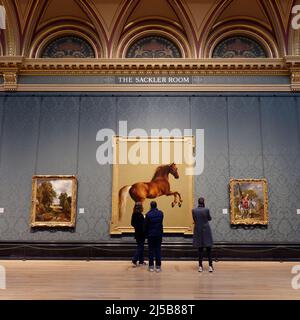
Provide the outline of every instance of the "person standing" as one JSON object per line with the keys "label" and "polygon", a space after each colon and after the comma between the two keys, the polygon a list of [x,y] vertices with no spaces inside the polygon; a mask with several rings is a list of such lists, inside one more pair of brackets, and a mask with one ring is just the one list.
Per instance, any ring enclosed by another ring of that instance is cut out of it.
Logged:
{"label": "person standing", "polygon": [[145,234],[148,240],[149,262],[149,271],[152,272],[154,271],[154,256],[155,260],[156,271],[159,272],[161,271],[161,246],[163,234],[163,212],[158,209],[156,201],[152,201],[150,205],[151,207],[150,211],[146,214],[145,221]]}
{"label": "person standing", "polygon": [[139,264],[137,264],[138,261],[140,266],[145,264],[144,259],[144,245],[145,241],[144,226],[144,222],[143,207],[141,203],[137,202],[134,207],[133,213],[131,219],[131,224],[134,228],[135,232],[135,237],[137,245],[135,253],[132,259],[133,266],[135,267]]}
{"label": "person standing", "polygon": [[204,248],[206,248],[209,264],[209,272],[213,272],[212,252],[211,251],[213,245],[213,241],[212,232],[209,223],[212,219],[211,218],[209,209],[205,207],[205,198],[199,198],[198,203],[198,207],[193,209],[192,211],[194,223],[194,227],[193,242],[194,247],[198,248],[199,258],[199,267],[198,271],[203,273],[203,266]]}

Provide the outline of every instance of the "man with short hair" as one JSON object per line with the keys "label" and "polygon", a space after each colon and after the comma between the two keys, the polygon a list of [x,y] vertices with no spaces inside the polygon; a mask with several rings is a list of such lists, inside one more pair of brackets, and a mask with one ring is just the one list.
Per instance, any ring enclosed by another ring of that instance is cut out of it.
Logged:
{"label": "man with short hair", "polygon": [[154,258],[155,256],[156,271],[159,272],[161,271],[161,247],[163,232],[163,212],[158,209],[156,201],[152,201],[150,205],[151,207],[150,211],[146,214],[145,223],[145,234],[148,239],[149,263],[149,271],[152,272],[154,271]]}

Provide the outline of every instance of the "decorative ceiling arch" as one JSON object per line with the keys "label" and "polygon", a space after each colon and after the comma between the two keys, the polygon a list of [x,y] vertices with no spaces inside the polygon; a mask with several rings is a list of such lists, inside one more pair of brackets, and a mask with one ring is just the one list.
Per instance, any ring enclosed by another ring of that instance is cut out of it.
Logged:
{"label": "decorative ceiling arch", "polygon": [[209,57],[214,58],[267,58],[268,54],[266,50],[263,45],[251,37],[243,35],[238,35],[234,34],[234,35],[224,38],[213,47]]}
{"label": "decorative ceiling arch", "polygon": [[20,46],[20,26],[17,11],[14,2],[9,0],[2,0],[2,2],[6,10],[7,22],[6,30],[5,35],[5,40],[6,44],[5,49],[5,54],[10,56],[19,55],[20,55],[21,51]]}
{"label": "decorative ceiling arch", "polygon": [[295,55],[300,55],[300,30],[296,30],[292,32],[291,31],[289,45],[290,51],[289,49],[289,54],[294,56]]}
{"label": "decorative ceiling arch", "polygon": [[120,50],[122,34],[132,23],[127,24],[127,22],[133,12],[140,2],[140,0],[130,0],[126,1],[123,1],[121,7],[121,8],[117,15],[112,28],[111,35],[109,41],[109,57],[112,58],[118,57],[120,54]]}
{"label": "decorative ceiling arch", "polygon": [[[296,30],[294,30],[291,26],[292,15],[290,15],[289,26],[288,30],[287,28],[288,46],[288,55],[300,55],[300,29]],[[300,5],[300,0],[294,0],[292,5]]]}
{"label": "decorative ceiling arch", "polygon": [[280,15],[284,28],[284,30],[287,31],[290,29],[291,14],[292,8],[296,2],[295,0],[283,0],[285,1],[279,0],[275,0],[276,5],[278,9],[277,11],[278,15],[279,17]]}
{"label": "decorative ceiling arch", "polygon": [[240,20],[234,21],[228,20],[223,23],[219,23],[211,32],[207,40],[203,53],[205,58],[209,58],[212,57],[213,52],[216,46],[223,40],[230,37],[237,36],[245,36],[250,38],[262,45],[265,50],[269,58],[275,58],[279,56],[279,52],[277,46],[276,40],[273,38],[272,33],[267,30],[263,25],[259,25],[257,22],[250,20]]}
{"label": "decorative ceiling arch", "polygon": [[168,39],[176,45],[179,49],[183,58],[190,58],[191,54],[188,41],[183,33],[182,29],[179,24],[165,19],[163,20],[158,17],[149,17],[149,19],[135,21],[128,25],[124,28],[124,33],[119,41],[119,45],[116,52],[116,58],[125,58],[127,50],[133,43],[142,38],[149,36],[161,36],[164,38]]}
{"label": "decorative ceiling arch", "polygon": [[101,57],[103,53],[102,47],[100,43],[96,33],[87,25],[79,24],[73,21],[66,21],[63,25],[56,21],[56,23],[51,23],[51,27],[45,26],[36,36],[33,40],[30,53],[30,57],[35,58],[39,57],[44,47],[50,42],[57,38],[69,35],[73,35],[82,38],[88,42],[93,48],[95,52],[95,57]]}
{"label": "decorative ceiling arch", "polygon": [[90,18],[95,28],[100,41],[102,44],[103,52],[103,56],[107,58],[108,52],[108,37],[105,31],[105,29],[103,19],[101,19],[101,15],[99,15],[92,4],[93,2],[86,0],[74,0]]}
{"label": "decorative ceiling arch", "polygon": [[[3,33],[1,40],[4,55],[21,55],[27,57],[31,55],[37,39],[47,26],[50,29],[61,24],[61,30],[65,30],[68,25],[72,26],[70,31],[75,30],[86,35],[94,44],[98,51],[98,57],[113,58],[120,56],[122,43],[127,34],[135,34],[134,29],[144,32],[160,32],[171,37],[176,37],[182,48],[185,57],[194,58],[203,58],[207,56],[207,45],[211,44],[213,33],[224,27],[231,24],[232,29],[238,32],[250,30],[253,32],[253,25],[257,26],[260,31],[257,37],[262,37],[269,45],[273,52],[272,56],[282,56],[299,53],[299,32],[290,28],[292,6],[300,2],[297,0],[167,0],[53,0],[0,0],[6,8],[7,16],[7,29]],[[238,23],[244,27],[237,28]]]}
{"label": "decorative ceiling arch", "polygon": [[279,53],[281,56],[285,56],[287,53],[288,39],[287,39],[285,30],[284,23],[282,20],[282,17],[280,13],[280,9],[277,5],[275,1],[267,0],[260,0],[260,3],[265,12],[265,13],[268,17],[273,30],[274,37],[276,40]]}
{"label": "decorative ceiling arch", "polygon": [[173,0],[175,1],[169,0],[168,1],[168,2],[178,17],[185,32],[185,34],[189,44],[190,53],[190,57],[193,58],[197,58],[197,50],[198,52],[197,45],[198,41],[197,36],[197,26],[185,1]]}
{"label": "decorative ceiling arch", "polygon": [[169,38],[160,36],[155,34],[152,36],[146,36],[141,38],[134,42],[128,47],[124,53],[124,58],[182,58],[182,53],[177,44],[170,40]]}
{"label": "decorative ceiling arch", "polygon": [[69,35],[65,35],[55,38],[51,41],[46,44],[42,49],[39,55],[40,58],[95,58],[96,54],[95,53],[95,48],[92,47],[91,43],[79,36],[76,36],[73,34]]}
{"label": "decorative ceiling arch", "polygon": [[34,34],[39,25],[39,19],[47,4],[47,1],[42,1],[38,0],[36,1],[32,1],[30,0],[30,5],[26,6],[29,8],[26,12],[26,22],[23,29],[22,34],[23,43],[22,44],[22,55],[27,56],[29,56],[30,51],[31,47],[32,39],[34,36]]}

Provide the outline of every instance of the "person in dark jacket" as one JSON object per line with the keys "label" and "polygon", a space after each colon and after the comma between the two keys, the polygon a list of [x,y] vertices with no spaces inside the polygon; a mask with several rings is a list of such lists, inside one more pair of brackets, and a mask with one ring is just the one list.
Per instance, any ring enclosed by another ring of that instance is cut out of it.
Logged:
{"label": "person in dark jacket", "polygon": [[213,266],[211,249],[213,245],[213,239],[211,229],[209,223],[211,220],[210,212],[208,208],[205,207],[205,198],[199,198],[198,203],[198,207],[193,209],[192,214],[193,214],[194,226],[193,243],[194,247],[198,248],[199,256],[199,267],[198,271],[203,273],[203,264],[204,248],[206,248],[209,264],[209,272],[213,272]]}
{"label": "person in dark jacket", "polygon": [[135,237],[137,245],[136,251],[132,259],[133,266],[136,267],[138,261],[140,266],[145,264],[144,259],[144,245],[145,241],[144,226],[144,222],[143,207],[141,203],[137,202],[134,207],[134,208],[131,220],[131,224],[134,228],[135,232]]}
{"label": "person in dark jacket", "polygon": [[159,272],[161,271],[161,246],[163,234],[163,211],[158,210],[156,201],[152,201],[150,205],[151,205],[150,211],[146,214],[145,223],[145,234],[148,240],[149,262],[149,271],[152,272],[154,271],[154,258],[155,256],[156,271]]}

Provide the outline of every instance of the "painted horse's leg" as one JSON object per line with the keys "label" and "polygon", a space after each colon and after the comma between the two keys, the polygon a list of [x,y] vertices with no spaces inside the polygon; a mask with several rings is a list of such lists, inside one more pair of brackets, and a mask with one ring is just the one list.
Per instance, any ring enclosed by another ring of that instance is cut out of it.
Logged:
{"label": "painted horse's leg", "polygon": [[179,192],[176,191],[174,192],[171,191],[165,195],[169,196],[172,195],[174,196],[174,200],[171,205],[172,205],[173,208],[178,202],[178,206],[181,207],[183,201]]}
{"label": "painted horse's leg", "polygon": [[174,196],[174,200],[171,204],[172,208],[173,207],[178,203],[177,198],[176,192],[172,192],[170,191],[168,192],[164,195],[169,196]]}

